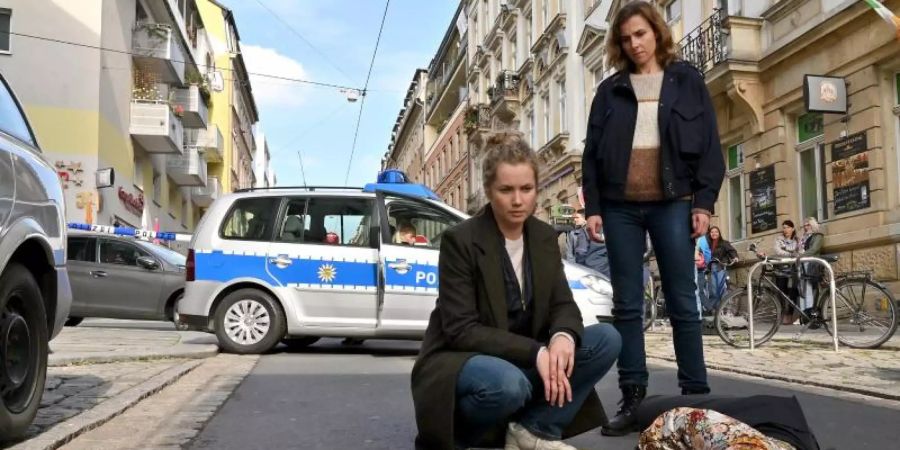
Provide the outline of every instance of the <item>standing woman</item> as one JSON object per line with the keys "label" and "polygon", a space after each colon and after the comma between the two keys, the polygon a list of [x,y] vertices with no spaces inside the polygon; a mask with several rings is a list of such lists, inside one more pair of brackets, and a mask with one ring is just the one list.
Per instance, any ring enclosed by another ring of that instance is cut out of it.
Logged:
{"label": "standing woman", "polygon": [[[783,257],[797,257],[799,252],[800,244],[797,235],[794,222],[788,219],[782,222],[782,234],[775,239],[774,248],[776,256]],[[794,283],[793,277],[788,275],[786,276],[780,276],[776,277],[776,287],[788,296],[792,301],[796,303],[798,296],[798,290]],[[795,322],[800,316],[799,312],[795,311],[791,303],[781,298],[782,306],[782,325],[789,325]]]}
{"label": "standing woman", "polygon": [[484,447],[503,446],[508,450],[575,450],[561,440],[601,425],[605,417],[594,386],[611,367],[620,350],[620,336],[610,324],[595,324],[584,328],[582,317],[573,299],[564,271],[554,229],[532,216],[536,206],[538,167],[534,153],[519,133],[500,133],[488,139],[482,179],[490,203],[477,215],[442,233],[439,263],[439,294],[412,375],[412,390],[418,429],[416,448],[452,450],[456,445]]}
{"label": "standing woman", "polygon": [[711,226],[706,237],[712,254],[712,259],[718,262],[711,262],[710,272],[712,276],[710,282],[708,304],[704,305],[709,312],[714,312],[725,292],[725,281],[727,274],[727,268],[723,265],[730,264],[739,259],[738,253],[728,240],[724,239],[721,235],[721,229],[717,226]]}
{"label": "standing woman", "polygon": [[619,383],[623,396],[619,412],[602,431],[609,435],[623,435],[635,430],[635,410],[645,396],[648,379],[642,322],[641,270],[645,231],[649,233],[659,267],[664,294],[673,329],[679,384],[683,394],[701,394],[710,392],[703,353],[701,312],[697,297],[693,259],[694,239],[705,234],[724,176],[724,166],[714,109],[702,75],[697,69],[676,59],[676,49],[665,21],[654,6],[643,1],[635,1],[622,7],[614,19],[606,46],[609,63],[620,71],[601,82],[592,104],[583,159],[583,185],[589,231],[593,239],[600,239],[596,232],[602,224],[605,233],[614,292],[614,324],[622,338],[622,349],[618,359]]}

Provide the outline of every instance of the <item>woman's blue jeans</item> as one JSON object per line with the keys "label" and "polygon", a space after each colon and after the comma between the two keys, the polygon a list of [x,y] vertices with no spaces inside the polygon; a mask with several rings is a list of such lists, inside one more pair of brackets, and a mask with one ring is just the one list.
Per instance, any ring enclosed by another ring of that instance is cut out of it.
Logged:
{"label": "woman's blue jeans", "polygon": [[575,364],[570,382],[572,388],[573,400],[562,407],[552,406],[545,400],[543,384],[536,369],[522,369],[503,359],[485,355],[477,355],[468,360],[458,375],[456,388],[457,416],[463,423],[456,430],[465,429],[466,435],[457,438],[468,445],[477,445],[480,436],[491,427],[511,420],[516,421],[535,435],[550,440],[560,440],[565,427],[571,422],[596,384],[608,371],[620,352],[621,340],[615,328],[608,324],[598,324],[585,327],[580,347],[576,349]]}
{"label": "woman's blue jeans", "polygon": [[701,308],[697,294],[695,280],[694,243],[692,238],[691,203],[687,200],[657,202],[605,202],[600,206],[610,263],[612,285],[614,293],[614,324],[622,339],[622,349],[618,359],[619,385],[648,385],[649,376],[646,366],[645,340],[642,325],[643,298],[642,277],[642,260],[645,249],[645,233],[649,233],[659,269],[662,287],[671,324],[678,371],[679,386],[684,390],[697,393],[709,391],[703,352]]}

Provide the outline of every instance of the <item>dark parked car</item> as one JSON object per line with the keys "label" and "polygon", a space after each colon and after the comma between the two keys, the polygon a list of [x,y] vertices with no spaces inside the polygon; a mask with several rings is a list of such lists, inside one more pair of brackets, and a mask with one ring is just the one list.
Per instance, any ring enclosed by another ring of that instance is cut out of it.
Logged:
{"label": "dark parked car", "polygon": [[73,294],[72,306],[66,326],[76,326],[86,317],[175,321],[176,304],[183,294],[185,282],[184,270],[185,260],[184,256],[168,248],[135,238],[88,232],[70,231],[68,238],[68,268]]}
{"label": "dark parked car", "polygon": [[71,291],[65,265],[65,226],[63,190],[55,168],[44,159],[31,128],[18,102],[4,79],[0,76],[0,442],[21,437],[29,427],[40,405],[46,377],[49,340],[60,332],[71,302]]}

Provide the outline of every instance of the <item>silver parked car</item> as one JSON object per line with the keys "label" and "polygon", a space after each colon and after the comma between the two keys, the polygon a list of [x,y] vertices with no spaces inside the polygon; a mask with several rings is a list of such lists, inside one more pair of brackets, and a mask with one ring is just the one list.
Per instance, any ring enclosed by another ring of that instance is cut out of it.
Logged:
{"label": "silver parked car", "polygon": [[71,300],[71,292],[65,264],[65,242],[66,232],[63,191],[56,171],[42,156],[31,128],[18,102],[4,79],[0,75],[0,442],[21,437],[32,422],[40,404],[46,377],[49,340],[58,334],[67,316]]}
{"label": "silver parked car", "polygon": [[165,247],[130,237],[88,232],[70,231],[68,238],[68,269],[71,279],[74,300],[66,326],[76,326],[86,317],[99,317],[121,319],[163,320],[175,321],[176,304],[183,295],[185,280],[185,256]]}

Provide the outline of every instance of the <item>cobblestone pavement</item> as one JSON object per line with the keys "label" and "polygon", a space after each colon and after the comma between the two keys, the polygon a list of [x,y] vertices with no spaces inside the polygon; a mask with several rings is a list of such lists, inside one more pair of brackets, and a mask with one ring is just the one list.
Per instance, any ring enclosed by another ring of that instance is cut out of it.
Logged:
{"label": "cobblestone pavement", "polygon": [[102,402],[117,395],[182,362],[183,360],[172,359],[144,362],[128,362],[62,367],[49,367],[45,389],[37,415],[25,438],[30,438],[43,432],[49,428],[84,411],[92,408]]}
{"label": "cobblestone pavement", "polygon": [[[752,351],[732,347],[726,344],[716,335],[704,337],[704,349],[707,366],[711,368],[765,378],[806,384],[900,401],[900,352],[894,344],[875,350],[852,349],[842,346],[837,353],[829,345],[828,335],[816,336],[809,335],[798,341],[791,339],[791,334],[785,333]],[[647,357],[676,361],[669,327],[646,333]],[[897,336],[891,341],[896,342]]]}
{"label": "cobblestone pavement", "polygon": [[259,356],[251,355],[246,356],[223,354],[206,360],[198,367],[170,386],[126,411],[105,424],[76,438],[61,448],[68,450],[120,449],[182,449],[191,441],[256,364]]}

